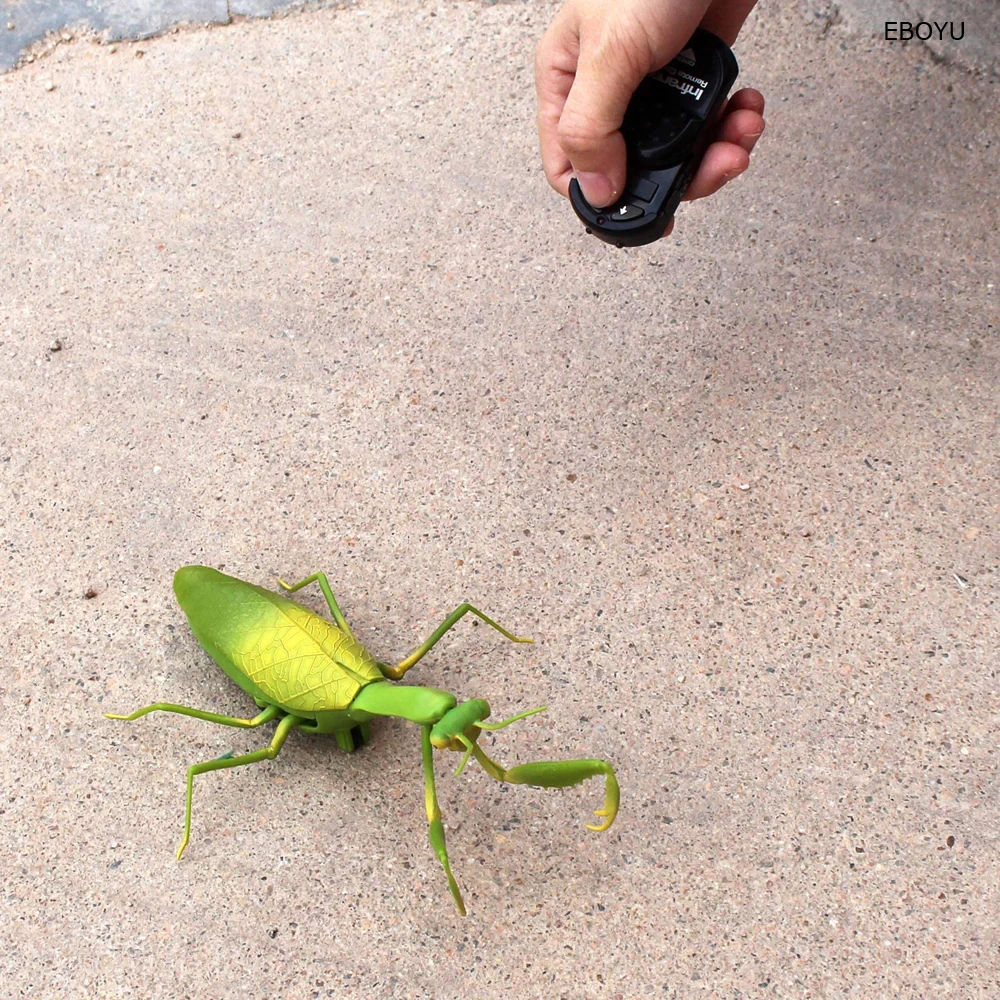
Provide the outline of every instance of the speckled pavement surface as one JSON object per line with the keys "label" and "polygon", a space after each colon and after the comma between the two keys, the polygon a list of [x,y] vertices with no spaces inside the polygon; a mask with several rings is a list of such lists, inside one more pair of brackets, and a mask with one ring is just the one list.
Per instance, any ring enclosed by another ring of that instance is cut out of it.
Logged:
{"label": "speckled pavement surface", "polygon": [[[995,83],[851,35],[802,5],[765,4],[740,39],[741,79],[769,96],[768,127],[751,172],[713,200],[684,207],[674,239],[644,251],[617,252],[585,236],[566,205],[545,187],[535,149],[530,53],[553,8],[522,4],[389,5],[367,0],[354,8],[189,32],[111,50],[81,41],[0,80],[0,592],[3,596],[0,756],[0,980],[12,998],[280,998],[995,997],[1000,989],[998,595],[997,109]],[[486,739],[504,763],[572,756],[606,756],[620,771],[623,810],[606,836],[583,828],[602,797],[598,782],[563,791],[499,786],[474,766],[458,778],[438,763],[453,864],[471,913],[458,917],[426,837],[416,729],[389,721],[354,758],[322,739],[293,735],[277,761],[198,779],[191,847],[177,864],[187,764],[262,746],[269,737],[159,714],[125,725],[101,717],[161,699],[237,714],[252,709],[197,647],[169,588],[174,569],[195,561],[262,583],[325,569],[355,630],[378,656],[399,658],[465,598],[537,641],[527,648],[463,622],[411,673],[412,681],[490,699],[498,716],[546,703],[550,711]]]}
{"label": "speckled pavement surface", "polygon": [[823,0],[820,14],[843,24],[848,31],[881,38],[907,38],[911,30],[915,37],[914,45],[918,48],[925,46],[941,62],[982,73],[1000,74],[1000,6],[993,0]]}

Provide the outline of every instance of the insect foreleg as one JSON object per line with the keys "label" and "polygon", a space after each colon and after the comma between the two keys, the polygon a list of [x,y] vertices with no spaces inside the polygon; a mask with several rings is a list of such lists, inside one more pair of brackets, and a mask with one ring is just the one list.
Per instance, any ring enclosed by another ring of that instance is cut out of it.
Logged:
{"label": "insect foreleg", "polygon": [[425,803],[429,826],[429,838],[432,846],[441,863],[447,877],[450,889],[460,914],[465,917],[466,911],[461,893],[450,867],[440,810],[436,794],[433,762],[432,755],[433,751],[430,739],[431,725],[422,725],[421,730],[423,766],[425,782]]}
{"label": "insect foreleg", "polygon": [[428,652],[441,638],[449,630],[467,613],[471,613],[512,641],[520,643],[532,643],[533,639],[517,637],[470,604],[464,603],[456,608],[433,632],[429,637],[410,654],[395,666],[379,663],[379,667],[383,674],[391,679],[398,680]]}
{"label": "insect foreleg", "polygon": [[588,829],[602,833],[611,826],[618,812],[620,797],[619,787],[613,768],[606,761],[594,759],[588,760],[548,761],[524,764],[506,770],[490,758],[477,743],[472,743],[472,752],[483,768],[495,779],[506,783],[525,784],[546,787],[566,787],[580,783],[589,778],[604,775],[605,779],[605,797],[603,807],[594,813],[601,819],[600,825],[588,825]]}
{"label": "insect foreleg", "polygon": [[222,758],[193,765],[189,768],[187,778],[187,791],[184,834],[176,855],[180,859],[189,841],[191,824],[193,780],[196,775],[216,770],[235,767],[275,758],[281,749],[289,733],[300,721],[295,716],[285,715],[278,724],[270,746],[261,750],[237,756],[226,755]]}
{"label": "insect foreleg", "polygon": [[128,715],[105,713],[105,717],[116,720],[132,721],[154,711],[170,712],[220,724],[240,728],[254,728],[273,720],[281,714],[281,710],[274,706],[268,706],[258,715],[251,719],[244,719],[217,714],[169,703],[155,703],[140,709]]}
{"label": "insect foreleg", "polygon": [[330,611],[338,626],[351,638],[355,638],[351,629],[338,605],[324,573],[318,572],[293,585],[289,585],[283,580],[279,578],[278,583],[287,593],[293,593],[313,582],[318,582],[326,600]]}

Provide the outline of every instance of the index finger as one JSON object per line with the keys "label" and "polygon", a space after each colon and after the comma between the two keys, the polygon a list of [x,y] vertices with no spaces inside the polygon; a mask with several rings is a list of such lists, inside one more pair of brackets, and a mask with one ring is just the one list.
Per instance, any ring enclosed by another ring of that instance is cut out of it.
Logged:
{"label": "index finger", "polygon": [[538,108],[537,119],[543,168],[548,182],[560,194],[567,196],[572,167],[559,141],[558,128],[567,97],[573,84],[580,39],[571,27],[558,18],[541,39],[536,50],[535,73]]}

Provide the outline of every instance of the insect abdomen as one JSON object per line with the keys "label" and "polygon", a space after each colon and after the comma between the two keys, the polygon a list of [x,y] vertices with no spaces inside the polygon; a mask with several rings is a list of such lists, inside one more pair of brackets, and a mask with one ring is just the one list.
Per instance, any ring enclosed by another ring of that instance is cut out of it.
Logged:
{"label": "insect abdomen", "polygon": [[282,596],[205,567],[184,567],[175,574],[174,589],[198,640],[218,664],[241,687],[256,698],[276,705],[294,714],[310,716],[318,712],[346,709],[362,686],[383,677],[371,655],[332,623]]}

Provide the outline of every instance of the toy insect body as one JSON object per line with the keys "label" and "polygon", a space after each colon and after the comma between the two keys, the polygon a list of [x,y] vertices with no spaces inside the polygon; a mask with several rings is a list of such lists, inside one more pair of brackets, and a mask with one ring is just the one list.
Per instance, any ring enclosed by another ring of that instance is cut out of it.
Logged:
{"label": "toy insect body", "polygon": [[476,698],[459,705],[454,695],[440,689],[389,684],[405,675],[464,614],[473,614],[514,642],[531,642],[515,636],[468,603],[458,606],[418,648],[396,665],[378,662],[355,638],[334,597],[324,574],[317,573],[294,585],[278,581],[287,593],[294,592],[315,581],[320,585],[336,625],[286,597],[202,566],[188,566],[176,571],[173,590],[199,642],[224,672],[263,709],[253,719],[242,719],[166,703],[154,703],[128,715],[107,716],[129,721],[159,709],[231,726],[250,729],[272,721],[279,722],[270,745],[261,750],[193,765],[188,772],[184,834],[176,856],[180,858],[190,838],[193,779],[197,774],[275,758],[292,728],[334,736],[342,749],[350,752],[369,739],[369,721],[377,716],[396,716],[420,725],[429,838],[445,872],[458,909],[464,915],[464,903],[450,868],[435,787],[432,753],[434,748],[464,752],[458,774],[472,755],[496,781],[564,788],[601,774],[605,777],[605,802],[596,814],[603,822],[589,829],[606,831],[618,813],[619,791],[613,768],[602,759],[538,762],[505,769],[487,756],[477,743],[481,730],[496,730],[545,709],[534,709],[497,723],[485,723],[491,711],[486,701]]}

